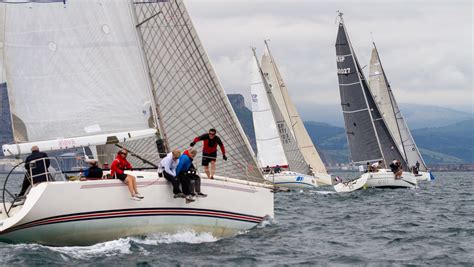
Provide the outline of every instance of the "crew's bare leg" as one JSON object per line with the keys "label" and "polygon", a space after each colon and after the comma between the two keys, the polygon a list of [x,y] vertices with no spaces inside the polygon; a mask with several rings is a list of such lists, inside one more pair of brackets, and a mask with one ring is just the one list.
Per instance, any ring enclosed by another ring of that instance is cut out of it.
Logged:
{"label": "crew's bare leg", "polygon": [[127,178],[126,176],[125,182],[127,185],[132,197],[135,195],[134,187],[132,179],[133,176],[127,175]]}
{"label": "crew's bare leg", "polygon": [[211,178],[210,169],[209,171],[209,166],[204,166],[205,172],[207,176],[208,180],[209,179]]}
{"label": "crew's bare leg", "polygon": [[211,166],[210,177],[214,178],[213,177],[215,173],[216,167],[216,161],[212,161],[210,162]]}

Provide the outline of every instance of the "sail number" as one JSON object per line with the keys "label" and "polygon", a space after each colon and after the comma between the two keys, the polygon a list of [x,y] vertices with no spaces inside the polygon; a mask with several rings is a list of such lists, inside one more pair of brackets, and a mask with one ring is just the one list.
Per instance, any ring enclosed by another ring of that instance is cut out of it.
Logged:
{"label": "sail number", "polygon": [[345,58],[344,56],[336,56],[336,61],[339,62],[344,62]]}
{"label": "sail number", "polygon": [[351,68],[342,68],[338,69],[338,74],[349,74],[351,70]]}

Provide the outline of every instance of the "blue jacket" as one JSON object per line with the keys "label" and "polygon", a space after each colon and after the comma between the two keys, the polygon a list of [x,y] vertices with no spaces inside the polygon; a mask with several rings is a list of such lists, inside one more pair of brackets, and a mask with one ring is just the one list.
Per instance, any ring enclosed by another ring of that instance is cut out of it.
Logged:
{"label": "blue jacket", "polygon": [[190,168],[192,164],[192,159],[188,156],[184,154],[182,154],[179,158],[179,163],[176,168],[176,174],[177,176],[184,172],[187,172]]}

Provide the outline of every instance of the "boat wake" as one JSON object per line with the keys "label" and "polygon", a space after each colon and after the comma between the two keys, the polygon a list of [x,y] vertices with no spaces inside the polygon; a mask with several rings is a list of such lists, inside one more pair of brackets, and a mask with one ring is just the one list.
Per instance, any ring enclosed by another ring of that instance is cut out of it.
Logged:
{"label": "boat wake", "polygon": [[53,247],[37,244],[22,244],[12,245],[21,250],[42,251],[47,250],[60,254],[64,260],[71,259],[90,259],[100,257],[104,257],[117,256],[136,253],[138,246],[140,251],[142,246],[150,246],[164,244],[182,243],[195,244],[214,242],[220,240],[209,233],[197,233],[191,230],[186,230],[173,234],[150,234],[146,236],[123,238],[111,241],[96,244],[89,246],[75,246]]}

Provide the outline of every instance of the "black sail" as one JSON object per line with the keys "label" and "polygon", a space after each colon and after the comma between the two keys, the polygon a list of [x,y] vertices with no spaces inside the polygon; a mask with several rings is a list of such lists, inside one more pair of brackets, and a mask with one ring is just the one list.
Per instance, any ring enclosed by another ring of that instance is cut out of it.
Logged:
{"label": "black sail", "polygon": [[355,163],[362,163],[383,160],[387,167],[393,159],[398,159],[402,164],[404,169],[407,169],[407,165],[396,145],[385,123],[370,91],[366,80],[353,50],[343,22],[342,17],[338,29],[336,44],[336,50],[337,70],[341,100],[341,104],[344,118],[347,137],[351,156],[351,160]]}

